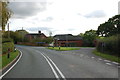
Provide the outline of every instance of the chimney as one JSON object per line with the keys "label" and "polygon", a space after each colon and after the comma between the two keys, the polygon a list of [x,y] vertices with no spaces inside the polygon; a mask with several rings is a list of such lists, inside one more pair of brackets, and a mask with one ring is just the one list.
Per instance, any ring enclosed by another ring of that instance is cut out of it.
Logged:
{"label": "chimney", "polygon": [[41,31],[38,31],[39,34],[41,34]]}

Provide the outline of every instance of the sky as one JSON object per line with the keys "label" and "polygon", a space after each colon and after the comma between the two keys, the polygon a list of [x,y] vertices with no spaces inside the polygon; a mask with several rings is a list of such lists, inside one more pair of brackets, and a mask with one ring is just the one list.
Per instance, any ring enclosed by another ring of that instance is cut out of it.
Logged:
{"label": "sky", "polygon": [[118,4],[119,0],[11,0],[9,6],[9,7],[13,12],[13,14],[9,21],[10,29],[11,30],[15,31],[23,28],[24,29],[28,31],[30,33],[38,33],[38,30],[41,30],[42,33],[46,33],[44,34],[48,36],[51,31],[53,36],[57,34],[69,34],[78,35],[79,33],[83,33],[88,30],[93,29],[93,30],[97,30],[98,26],[106,21],[110,18],[118,14]]}

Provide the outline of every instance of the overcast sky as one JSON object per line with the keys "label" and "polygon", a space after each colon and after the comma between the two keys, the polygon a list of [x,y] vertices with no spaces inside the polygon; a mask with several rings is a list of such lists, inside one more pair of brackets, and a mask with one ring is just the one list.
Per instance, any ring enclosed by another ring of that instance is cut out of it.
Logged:
{"label": "overcast sky", "polygon": [[18,2],[18,0],[15,1],[10,3],[9,6],[10,8],[13,12],[14,13],[10,20],[10,30],[17,30],[22,29],[22,27],[26,30],[31,33],[37,33],[39,29],[40,30],[48,36],[50,31],[54,34],[52,35],[59,34],[69,34],[78,35],[79,33],[83,33],[87,30],[88,30],[92,29],[97,30],[98,26],[102,23],[106,21],[111,17],[118,14],[118,4],[119,0],[46,0],[32,1],[32,0],[28,2],[27,1],[25,2]]}

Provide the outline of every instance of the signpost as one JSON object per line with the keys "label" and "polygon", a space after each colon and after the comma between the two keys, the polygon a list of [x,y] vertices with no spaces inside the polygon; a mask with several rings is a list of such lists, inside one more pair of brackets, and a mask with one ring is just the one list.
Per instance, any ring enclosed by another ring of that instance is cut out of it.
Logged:
{"label": "signpost", "polygon": [[10,48],[8,48],[8,53],[7,57],[9,60],[10,56]]}

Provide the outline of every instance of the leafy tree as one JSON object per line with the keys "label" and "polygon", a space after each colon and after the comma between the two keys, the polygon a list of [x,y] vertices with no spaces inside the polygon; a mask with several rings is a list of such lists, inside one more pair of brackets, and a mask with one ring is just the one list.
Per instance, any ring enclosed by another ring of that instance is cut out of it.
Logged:
{"label": "leafy tree", "polygon": [[95,40],[97,36],[96,31],[91,29],[92,30],[87,31],[83,34],[84,33],[80,33],[80,35],[83,39],[83,46],[94,46],[94,40]]}
{"label": "leafy tree", "polygon": [[22,41],[27,41],[29,40],[25,38],[25,35],[29,33],[27,31],[22,29],[23,30],[18,30],[14,31],[19,35],[20,39],[18,40],[24,42]]}
{"label": "leafy tree", "polygon": [[49,38],[43,39],[43,43],[44,42],[49,44],[52,43],[53,39],[52,37],[47,37]]}
{"label": "leafy tree", "polygon": [[0,27],[2,27],[3,32],[5,29],[5,27],[8,21],[12,14],[12,12],[8,7],[9,2],[4,2],[0,1],[0,16],[1,18],[0,23]]}
{"label": "leafy tree", "polygon": [[3,33],[3,38],[8,38],[8,34],[10,33],[10,38],[13,39],[14,43],[18,42],[19,40],[20,42],[21,37],[18,32],[11,31],[9,32],[7,31]]}
{"label": "leafy tree", "polygon": [[77,36],[79,36],[83,37],[84,35],[85,34],[81,33]]}
{"label": "leafy tree", "polygon": [[120,28],[120,15],[117,15],[111,18],[108,18],[110,19],[106,22],[102,24],[100,24],[99,28],[98,26],[97,34],[101,36],[108,37],[113,35],[120,34],[120,30],[119,32]]}

